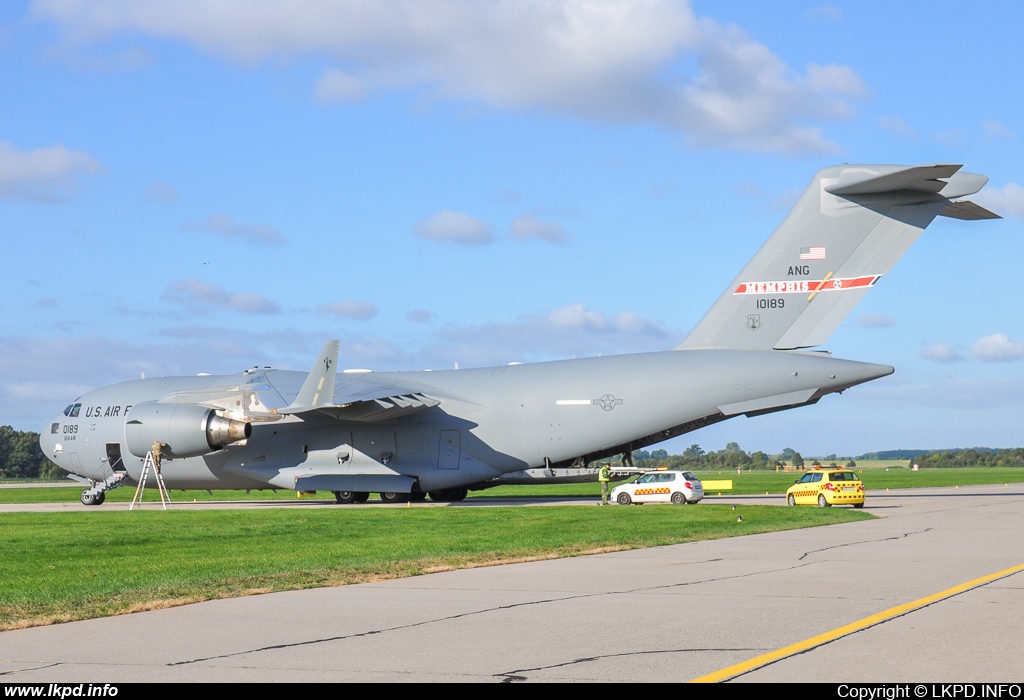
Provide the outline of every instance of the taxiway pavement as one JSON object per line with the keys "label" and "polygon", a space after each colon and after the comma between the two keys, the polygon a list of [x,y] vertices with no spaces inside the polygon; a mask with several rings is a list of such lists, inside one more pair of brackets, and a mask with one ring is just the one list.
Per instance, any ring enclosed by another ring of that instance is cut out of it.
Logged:
{"label": "taxiway pavement", "polygon": [[[870,492],[867,509],[882,517],[877,520],[591,556],[456,571],[385,582],[221,600],[163,610],[0,633],[0,675],[12,682],[217,681],[225,682],[310,681],[344,682],[521,681],[686,681],[825,633],[891,608],[1024,563],[1024,484]],[[760,681],[907,682],[1018,682],[1024,675],[1024,573],[1014,573],[733,678],[732,682]],[[723,497],[712,502],[757,503],[765,497]]]}

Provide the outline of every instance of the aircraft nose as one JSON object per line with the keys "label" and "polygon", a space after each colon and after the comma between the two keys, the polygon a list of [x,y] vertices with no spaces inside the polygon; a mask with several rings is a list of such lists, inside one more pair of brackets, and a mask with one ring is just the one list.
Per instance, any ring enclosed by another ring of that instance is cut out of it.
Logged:
{"label": "aircraft nose", "polygon": [[55,420],[48,424],[40,431],[39,438],[39,444],[42,451],[45,456],[51,459],[55,459],[55,454],[59,456],[59,452],[57,450],[57,446],[60,441],[60,435],[59,430],[60,424],[60,420]]}

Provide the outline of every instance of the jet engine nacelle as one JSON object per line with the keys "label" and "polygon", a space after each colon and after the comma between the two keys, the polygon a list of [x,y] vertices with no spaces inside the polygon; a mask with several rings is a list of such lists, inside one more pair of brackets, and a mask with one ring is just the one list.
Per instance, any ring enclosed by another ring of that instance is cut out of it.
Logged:
{"label": "jet engine nacelle", "polygon": [[253,433],[251,423],[225,418],[218,415],[210,408],[193,404],[170,404],[154,402],[146,402],[135,405],[126,417],[126,442],[131,453],[138,457],[145,457],[156,441],[166,444],[161,453],[169,458],[199,456],[247,438]]}

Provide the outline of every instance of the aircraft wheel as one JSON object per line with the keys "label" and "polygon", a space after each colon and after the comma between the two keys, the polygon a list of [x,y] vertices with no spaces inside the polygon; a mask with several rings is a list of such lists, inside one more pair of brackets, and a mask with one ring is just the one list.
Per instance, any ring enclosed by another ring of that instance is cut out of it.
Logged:
{"label": "aircraft wheel", "polygon": [[356,498],[356,493],[351,491],[333,491],[337,504],[349,504],[355,502]]}
{"label": "aircraft wheel", "polygon": [[464,500],[468,494],[468,489],[462,488],[454,488],[427,492],[432,501],[441,502],[458,502]]}
{"label": "aircraft wheel", "polygon": [[618,495],[617,500],[618,504],[623,505],[630,505],[632,502],[630,495],[624,492]]}
{"label": "aircraft wheel", "polygon": [[379,495],[382,502],[387,503],[399,503],[409,501],[409,494],[394,492],[381,492]]}
{"label": "aircraft wheel", "polygon": [[370,494],[367,492],[353,492],[354,496],[353,502],[360,504],[365,503],[368,501]]}
{"label": "aircraft wheel", "polygon": [[679,505],[686,505],[687,502],[683,493],[679,492],[676,492],[671,495],[671,500],[672,504]]}
{"label": "aircraft wheel", "polygon": [[824,508],[830,505],[827,501],[825,496],[821,493],[818,498],[818,506]]}
{"label": "aircraft wheel", "polygon": [[83,505],[90,506],[97,505],[97,497],[93,494],[85,490],[81,494],[80,499]]}
{"label": "aircraft wheel", "polygon": [[788,494],[787,499],[787,505],[790,506],[795,506],[796,504],[795,500],[795,496],[792,494]]}
{"label": "aircraft wheel", "polygon": [[412,492],[410,496],[409,500],[413,502],[423,502],[426,500],[427,494],[423,492]]}
{"label": "aircraft wheel", "polygon": [[105,492],[100,492],[102,493],[98,494],[95,500],[95,505],[100,505],[104,503],[105,499]]}

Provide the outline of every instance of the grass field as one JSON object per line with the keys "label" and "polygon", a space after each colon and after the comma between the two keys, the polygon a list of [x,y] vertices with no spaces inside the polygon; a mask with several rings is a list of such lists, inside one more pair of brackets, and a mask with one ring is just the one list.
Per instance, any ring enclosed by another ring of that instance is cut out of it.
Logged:
{"label": "grass field", "polygon": [[580,507],[513,508],[358,508],[189,511],[100,511],[60,513],[13,513],[0,516],[0,555],[4,564],[0,578],[0,630],[180,605],[210,599],[403,577],[465,567],[579,555],[830,524],[870,518],[868,514],[848,509],[781,508],[743,505],[737,512],[724,505],[694,507],[596,508]]}

